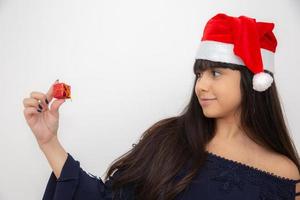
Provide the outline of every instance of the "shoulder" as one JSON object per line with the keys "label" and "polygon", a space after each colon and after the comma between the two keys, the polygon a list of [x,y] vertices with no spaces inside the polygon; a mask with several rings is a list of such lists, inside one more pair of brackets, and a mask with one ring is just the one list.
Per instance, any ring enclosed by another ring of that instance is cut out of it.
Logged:
{"label": "shoulder", "polygon": [[281,176],[291,179],[298,180],[300,179],[300,174],[299,170],[297,166],[291,159],[284,155],[278,154],[277,153],[274,157],[274,162],[272,162],[277,164],[276,169],[280,175]]}
{"label": "shoulder", "polygon": [[[300,181],[300,174],[299,170],[297,166],[291,159],[284,155],[277,155],[277,162],[276,161],[274,162],[279,164],[278,165],[279,173],[283,174],[281,176],[291,179]],[[295,193],[300,193],[300,182],[297,182],[295,186]],[[300,200],[300,196],[297,195],[295,199],[296,200]]]}

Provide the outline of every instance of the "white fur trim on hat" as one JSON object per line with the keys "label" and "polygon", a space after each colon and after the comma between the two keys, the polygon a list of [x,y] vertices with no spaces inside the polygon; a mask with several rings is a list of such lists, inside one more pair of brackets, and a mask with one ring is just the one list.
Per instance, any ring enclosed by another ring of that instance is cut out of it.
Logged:
{"label": "white fur trim on hat", "polygon": [[[220,42],[216,41],[212,41],[204,40],[206,41],[201,41],[200,45],[198,47],[195,58],[198,59],[204,59],[214,61],[237,64],[241,65],[245,65],[242,59],[239,57],[235,55],[233,50],[234,46],[233,44]],[[261,48],[261,53],[264,69],[274,73],[274,53],[271,51]]]}

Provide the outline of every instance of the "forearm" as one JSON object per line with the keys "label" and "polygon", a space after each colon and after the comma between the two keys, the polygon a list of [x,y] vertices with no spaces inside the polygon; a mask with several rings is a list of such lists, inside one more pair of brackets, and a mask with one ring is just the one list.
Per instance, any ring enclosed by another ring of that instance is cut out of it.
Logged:
{"label": "forearm", "polygon": [[60,175],[65,162],[66,162],[67,156],[68,156],[67,153],[62,146],[58,140],[57,137],[54,137],[51,141],[46,144],[40,145],[39,146],[42,151],[46,157],[57,179]]}

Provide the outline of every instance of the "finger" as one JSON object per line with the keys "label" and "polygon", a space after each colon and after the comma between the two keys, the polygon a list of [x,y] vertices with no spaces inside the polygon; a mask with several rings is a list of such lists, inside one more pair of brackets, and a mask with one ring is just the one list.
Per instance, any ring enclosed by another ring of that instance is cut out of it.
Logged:
{"label": "finger", "polygon": [[26,108],[25,108],[23,112],[25,117],[27,118],[25,119],[30,119],[33,115],[41,113],[39,112],[38,112],[36,108],[32,107],[28,107]]}
{"label": "finger", "polygon": [[59,79],[57,79],[51,86],[46,94],[46,98],[47,98],[49,104],[52,100],[53,98],[53,85],[59,83]]}
{"label": "finger", "polygon": [[55,100],[51,105],[50,112],[51,113],[55,116],[57,116],[59,111],[60,106],[65,102],[65,99],[59,99]]}
{"label": "finger", "polygon": [[34,107],[38,108],[39,103],[38,100],[37,100],[33,98],[24,98],[23,103],[23,104],[25,108],[28,107]]}
{"label": "finger", "polygon": [[47,106],[44,107],[38,102],[39,101],[33,98],[27,98],[23,100],[24,107],[26,108],[30,107],[34,107],[37,110],[41,111],[41,112],[49,109],[48,108]]}
{"label": "finger", "polygon": [[48,104],[46,104],[46,100],[47,96],[43,93],[39,92],[32,92],[31,95],[30,95],[32,99],[37,100],[38,103],[41,110],[46,111],[44,110],[48,110]]}
{"label": "finger", "polygon": [[33,108],[39,112],[42,112],[48,110],[47,106],[45,107],[42,106],[38,101],[39,100],[34,99],[30,98],[32,99],[28,99],[23,102],[25,103],[23,103],[25,108]]}

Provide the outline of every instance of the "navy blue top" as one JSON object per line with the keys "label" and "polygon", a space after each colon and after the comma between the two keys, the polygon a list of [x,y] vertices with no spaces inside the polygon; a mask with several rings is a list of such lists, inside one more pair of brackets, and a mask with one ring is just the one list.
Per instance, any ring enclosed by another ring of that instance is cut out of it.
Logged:
{"label": "navy blue top", "polygon": [[[296,193],[296,185],[300,180],[294,180],[279,176],[247,165],[239,162],[228,159],[210,152],[206,151],[207,157],[204,165],[188,187],[176,197],[176,200],[196,200],[200,198],[204,200],[281,200],[294,200],[300,193]],[[57,179],[52,171],[44,193],[43,200],[112,200],[112,196],[111,185],[114,177],[118,175],[118,171],[111,176],[105,183],[99,178],[85,171],[80,167],[80,163],[76,160],[68,153],[67,159],[62,169],[60,177]],[[122,194],[122,200],[128,200],[135,199],[133,190],[129,188],[124,188]]]}

